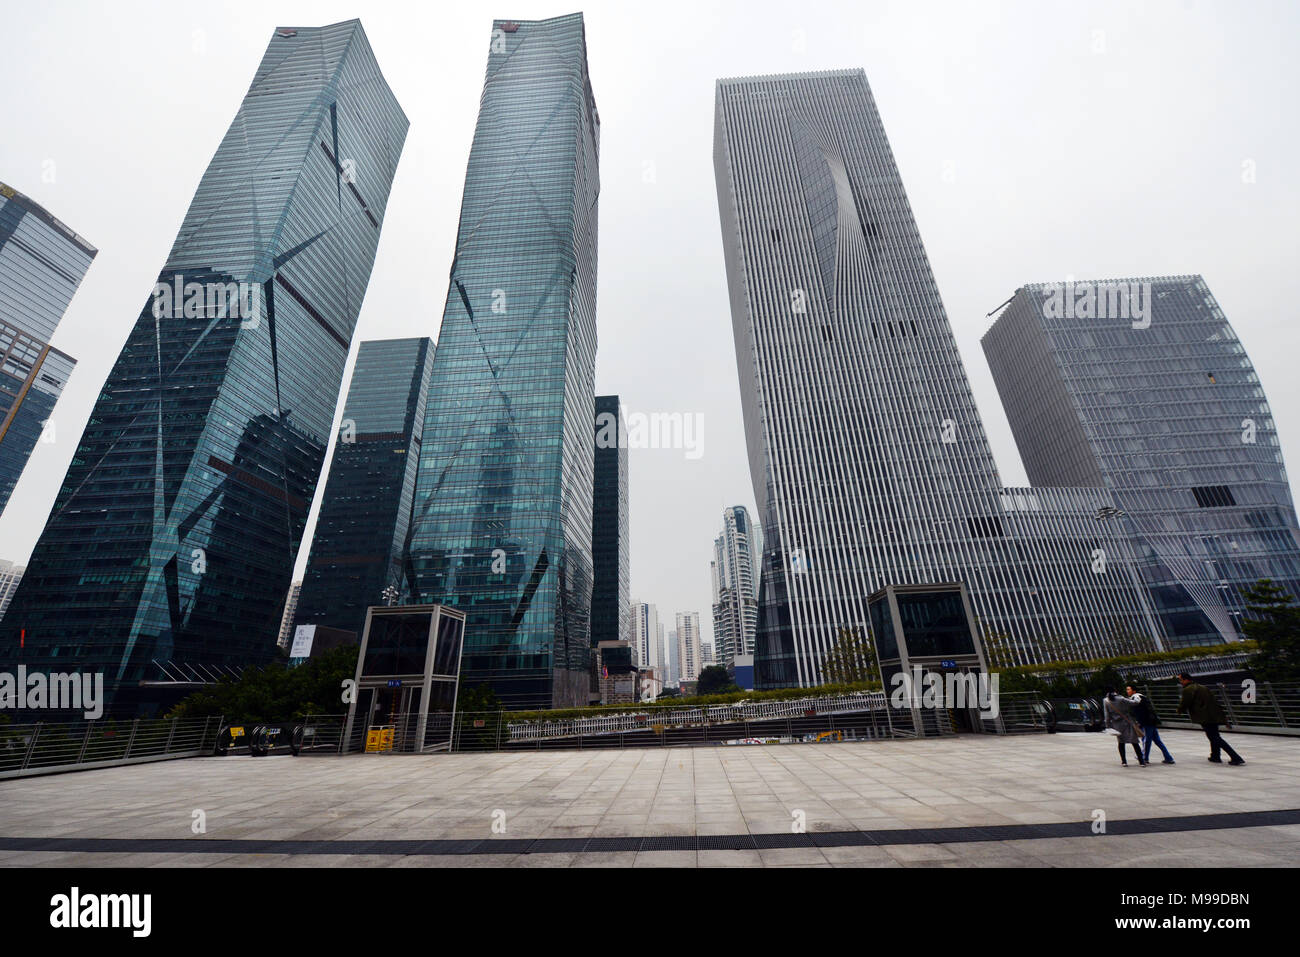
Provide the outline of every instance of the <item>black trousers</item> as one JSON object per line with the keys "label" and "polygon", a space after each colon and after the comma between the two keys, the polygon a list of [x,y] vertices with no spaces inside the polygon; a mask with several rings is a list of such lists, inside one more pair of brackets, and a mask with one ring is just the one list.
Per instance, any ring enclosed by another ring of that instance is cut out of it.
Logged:
{"label": "black trousers", "polygon": [[[1127,763],[1125,751],[1125,741],[1120,737],[1117,741],[1119,755],[1123,763]],[[1132,746],[1139,762],[1140,763],[1145,763],[1142,753],[1137,743],[1132,743]]]}
{"label": "black trousers", "polygon": [[1220,759],[1220,750],[1225,751],[1231,760],[1241,760],[1239,756],[1227,742],[1221,736],[1218,724],[1203,724],[1202,727],[1211,745],[1211,759]]}

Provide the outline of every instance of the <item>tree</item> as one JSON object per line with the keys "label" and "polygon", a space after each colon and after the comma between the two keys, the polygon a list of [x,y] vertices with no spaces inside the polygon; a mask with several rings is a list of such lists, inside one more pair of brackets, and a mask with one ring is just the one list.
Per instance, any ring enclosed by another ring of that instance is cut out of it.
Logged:
{"label": "tree", "polygon": [[700,673],[697,684],[697,695],[721,694],[742,690],[732,682],[725,667],[720,665],[712,665],[703,669]]}
{"label": "tree", "polygon": [[457,732],[455,736],[455,746],[457,750],[494,750],[500,739],[503,707],[489,684],[481,684],[459,690],[456,705]]}
{"label": "tree", "polygon": [[871,643],[861,628],[839,627],[836,644],[831,648],[823,662],[823,680],[829,684],[858,684],[879,680],[879,676],[875,652]]}
{"label": "tree", "polygon": [[1262,579],[1245,590],[1244,595],[1251,618],[1247,619],[1243,626],[1246,636],[1258,643],[1259,653],[1250,660],[1251,667],[1258,679],[1272,681],[1300,681],[1300,609],[1286,592],[1269,580]]}
{"label": "tree", "polygon": [[486,684],[481,684],[468,688],[463,688],[459,691],[456,706],[457,712],[476,713],[498,712],[503,709],[491,686]]}
{"label": "tree", "polygon": [[188,696],[171,709],[168,717],[189,718],[223,715],[232,722],[254,723],[292,719],[312,714],[344,714],[349,706],[343,699],[344,681],[354,679],[359,648],[355,645],[346,645],[331,650],[290,670],[278,661],[261,668],[249,668],[237,679],[226,679]]}

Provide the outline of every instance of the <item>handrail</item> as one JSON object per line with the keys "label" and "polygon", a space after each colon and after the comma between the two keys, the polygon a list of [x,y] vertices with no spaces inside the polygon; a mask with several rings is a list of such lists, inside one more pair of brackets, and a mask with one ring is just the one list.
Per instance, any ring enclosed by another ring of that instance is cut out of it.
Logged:
{"label": "handrail", "polygon": [[223,718],[211,717],[190,719],[138,718],[126,725],[109,718],[61,723],[38,722],[0,725],[0,779],[205,755],[213,752]]}

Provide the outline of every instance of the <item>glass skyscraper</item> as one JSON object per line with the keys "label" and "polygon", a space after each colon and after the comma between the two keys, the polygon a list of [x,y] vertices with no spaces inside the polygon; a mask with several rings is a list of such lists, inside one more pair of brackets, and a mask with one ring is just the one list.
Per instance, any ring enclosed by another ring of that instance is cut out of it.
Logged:
{"label": "glass skyscraper", "polygon": [[1105,486],[1138,543],[1139,564],[1166,644],[1187,646],[1237,639],[1245,612],[1242,590],[1262,577],[1274,580],[1293,596],[1300,597],[1300,533],[1272,412],[1245,349],[1200,275],[1027,285],[1016,291],[981,341],[1032,484]]}
{"label": "glass skyscraper", "polygon": [[715,169],[751,476],[763,521],[764,551],[754,658],[757,687],[806,686],[822,681],[821,662],[844,628],[870,631],[867,597],[887,584],[966,583],[981,627],[1016,662],[1038,662],[1066,650],[1078,657],[1154,647],[1155,636],[1123,527],[1104,518],[1114,506],[1105,489],[1003,489],[875,102],[861,69],[719,80],[716,93]]}
{"label": "glass skyscraper", "polygon": [[48,343],[98,250],[30,198],[0,182],[0,513],[4,510],[32,452],[41,437],[76,361]]}
{"label": "glass skyscraper", "polygon": [[455,254],[432,373],[407,570],[411,601],[448,603],[467,614],[461,686],[489,683],[507,706],[581,705],[587,701],[592,577],[593,440],[599,120],[588,74],[583,18],[576,14],[540,21],[494,21],[488,52],[486,76],[466,177]]}
{"label": "glass skyscraper", "polygon": [[590,643],[594,648],[600,641],[631,641],[628,451],[619,396],[596,396],[594,479],[592,526],[593,582]]}
{"label": "glass skyscraper", "polygon": [[400,591],[404,552],[424,424],[425,404],[434,347],[428,337],[361,342],[356,360],[308,560],[294,616],[296,624],[312,623],[355,633],[359,643],[369,606],[385,603],[382,594],[389,585]]}
{"label": "glass skyscraper", "polygon": [[152,295],[138,316],[101,392],[22,583],[0,629],[0,665],[104,672],[110,700],[121,710],[157,661],[236,666],[262,663],[273,654],[284,599],[326,448],[346,358],[372,267],[391,183],[409,124],[380,71],[361,25],[355,20],[324,27],[277,28],[237,113],[201,181]]}

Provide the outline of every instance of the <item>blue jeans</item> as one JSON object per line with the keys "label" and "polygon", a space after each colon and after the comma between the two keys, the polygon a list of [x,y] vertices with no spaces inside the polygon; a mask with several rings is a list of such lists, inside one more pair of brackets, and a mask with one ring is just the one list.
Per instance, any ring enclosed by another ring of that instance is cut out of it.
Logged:
{"label": "blue jeans", "polygon": [[1151,749],[1153,742],[1157,745],[1167,761],[1173,761],[1172,756],[1164,744],[1159,735],[1157,727],[1153,725],[1143,725],[1144,743],[1144,760],[1149,760]]}

